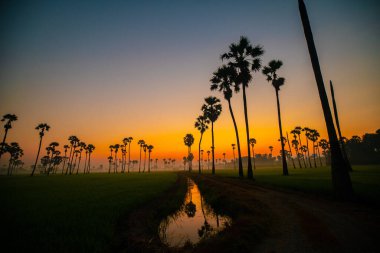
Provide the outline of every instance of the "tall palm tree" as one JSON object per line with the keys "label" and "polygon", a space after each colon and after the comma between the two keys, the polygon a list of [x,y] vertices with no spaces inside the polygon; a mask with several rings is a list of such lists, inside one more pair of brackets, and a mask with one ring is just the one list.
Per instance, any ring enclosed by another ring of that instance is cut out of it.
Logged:
{"label": "tall palm tree", "polygon": [[143,147],[144,156],[144,160],[143,173],[145,172],[146,164],[146,155],[148,144],[145,143]]}
{"label": "tall palm tree", "polygon": [[293,166],[294,170],[296,168],[292,153],[292,151],[289,138],[288,136],[288,132],[286,132],[286,137],[287,135],[286,139],[287,141],[290,154],[290,157],[292,161]]}
{"label": "tall palm tree", "polygon": [[40,123],[35,129],[39,131],[40,140],[39,145],[39,146],[36,159],[31,175],[32,176],[34,175],[38,160],[42,143],[42,139],[45,133],[45,131],[49,131],[50,127],[50,126],[45,123]]}
{"label": "tall palm tree", "polygon": [[118,144],[113,145],[114,147],[114,158],[115,156],[114,161],[114,173],[117,173],[118,172],[117,168],[118,170],[118,163],[117,165],[118,159],[117,154],[120,147],[120,145]]}
{"label": "tall palm tree", "polygon": [[[73,163],[75,151],[79,144],[80,140],[75,136],[70,136],[68,139],[70,143],[71,147],[70,152],[70,156],[68,166],[69,173],[71,176],[73,168]],[[66,173],[67,175],[67,171],[66,169]]]}
{"label": "tall palm tree", "polygon": [[199,166],[199,174],[201,174],[201,145],[203,134],[208,128],[208,124],[210,123],[209,119],[205,116],[203,115],[199,115],[201,116],[198,116],[194,125],[197,130],[199,130],[201,135],[200,137],[198,150],[199,156],[199,162],[198,160]]}
{"label": "tall palm tree", "polygon": [[5,143],[4,150],[4,151],[9,153],[10,155],[9,163],[8,168],[7,175],[10,176],[13,174],[13,171],[16,164],[19,158],[23,156],[23,151],[17,142],[12,142],[10,145],[6,144]]}
{"label": "tall palm tree", "polygon": [[85,154],[85,163],[84,167],[83,174],[86,174],[87,166],[88,157],[89,149],[88,151],[88,146],[86,146],[85,148],[84,146]]}
{"label": "tall palm tree", "polygon": [[109,162],[109,170],[108,172],[110,175],[112,162],[113,161],[113,157],[112,156],[108,156],[108,158],[107,158]]}
{"label": "tall palm tree", "polygon": [[76,174],[80,173],[79,172],[79,170],[82,154],[83,150],[86,149],[86,143],[82,142],[79,142],[79,158],[77,168]]}
{"label": "tall palm tree", "polygon": [[63,164],[62,169],[62,175],[64,172],[65,165],[67,158],[67,152],[70,147],[69,148],[69,144],[68,146],[67,144],[63,146],[64,150]]}
{"label": "tall palm tree", "polygon": [[150,160],[151,153],[154,147],[153,145],[149,145],[147,146],[148,152],[148,162],[149,160],[148,167],[148,173],[150,173],[151,159]]}
{"label": "tall palm tree", "polygon": [[251,161],[251,157],[249,139],[249,127],[247,105],[246,93],[246,89],[252,79],[252,75],[251,72],[256,72],[260,70],[261,66],[261,61],[260,56],[262,56],[264,52],[262,46],[252,46],[247,38],[242,36],[237,44],[233,43],[229,46],[229,51],[226,53],[221,55],[221,59],[224,60],[224,59],[229,60],[228,65],[234,67],[237,73],[236,82],[234,82],[238,85],[242,84],[243,95],[244,113],[245,119],[247,148],[248,152],[248,178],[253,179],[253,173]]}
{"label": "tall palm tree", "polygon": [[327,167],[328,162],[327,161],[328,157],[327,159],[327,151],[329,148],[329,144],[327,140],[325,139],[321,139],[318,144],[322,149],[323,151],[323,153],[325,157],[325,163]]}
{"label": "tall palm tree", "polygon": [[331,112],[325,88],[317,54],[306,8],[303,0],[299,0],[299,9],[304,30],[304,32],[308,47],[311,61],[313,68],[321,102],[330,143],[331,157],[331,162],[332,182],[335,194],[338,198],[345,199],[351,198],[353,195],[353,191],[351,179],[349,173],[349,169],[343,157],[335,129]]}
{"label": "tall palm tree", "polygon": [[[217,90],[223,93],[225,99],[228,103],[230,115],[233,121],[236,138],[238,150],[239,166],[239,177],[243,177],[243,169],[241,153],[240,146],[240,140],[237,126],[234,114],[232,108],[231,104],[231,100],[233,92],[232,91],[232,87],[236,92],[240,92],[240,85],[236,84],[237,80],[237,73],[235,67],[223,65],[222,67],[218,68],[218,70],[213,73],[213,76],[210,81],[212,83],[211,90]],[[235,165],[235,160],[234,163]]]}
{"label": "tall palm tree", "polygon": [[283,175],[286,176],[288,175],[288,168],[286,160],[285,149],[284,147],[285,143],[283,142],[283,138],[281,118],[280,106],[279,97],[279,91],[281,86],[285,84],[285,79],[282,77],[278,77],[277,72],[283,64],[282,61],[278,60],[271,60],[268,65],[263,68],[262,73],[267,77],[267,81],[270,82],[275,89],[276,95],[277,106],[278,118],[279,129],[280,135],[281,145],[282,163],[283,171]]}
{"label": "tall palm tree", "polygon": [[140,140],[139,139],[138,144],[140,147],[140,153],[139,168],[139,172],[140,174],[141,166],[141,155],[142,149],[145,144],[145,141],[144,140]]}
{"label": "tall palm tree", "polygon": [[249,141],[250,146],[251,144],[252,150],[253,166],[254,170],[256,169],[255,162],[255,156],[254,147],[256,143],[256,139],[254,138],[250,138]]}
{"label": "tall palm tree", "polygon": [[184,143],[188,148],[188,155],[187,159],[189,164],[189,172],[193,171],[192,170],[192,163],[191,154],[192,156],[191,150],[191,146],[192,146],[194,142],[194,138],[192,134],[186,134],[186,136],[184,138]]}
{"label": "tall palm tree", "polygon": [[87,168],[87,173],[90,173],[91,165],[91,155],[95,149],[95,146],[92,144],[88,144],[87,148],[88,152],[88,159],[87,166],[88,170]]}
{"label": "tall palm tree", "polygon": [[302,168],[301,161],[300,162],[299,146],[299,141],[297,139],[296,135],[293,135],[294,139],[292,141],[292,145],[294,148],[296,152],[297,159],[299,164],[299,167]]}
{"label": "tall palm tree", "polygon": [[[304,146],[302,144],[302,143],[300,135],[301,135],[302,127],[298,126],[297,126],[291,131],[291,135],[292,133],[295,139],[297,135],[298,137],[298,142],[300,147]],[[307,167],[306,164],[305,158],[303,155],[303,160],[305,168]]]}
{"label": "tall palm tree", "polygon": [[310,155],[309,149],[309,145],[308,141],[312,139],[311,138],[312,133],[310,132],[313,130],[307,127],[305,127],[301,130],[305,132],[306,139],[307,155],[307,159],[309,163],[310,168],[312,167]]}
{"label": "tall palm tree", "polygon": [[51,142],[49,146],[45,149],[48,151],[48,156],[50,152],[51,153],[51,157],[49,159],[49,166],[46,172],[48,176],[53,169],[54,155],[57,155],[56,147],[60,146],[58,142]]}
{"label": "tall palm tree", "polygon": [[128,174],[130,171],[130,162],[131,164],[130,155],[130,146],[133,139],[133,137],[128,137]]}
{"label": "tall palm tree", "polygon": [[201,109],[206,117],[210,120],[211,124],[212,141],[212,145],[211,149],[212,153],[212,174],[215,174],[215,154],[214,133],[214,124],[219,117],[222,111],[222,106],[219,99],[215,97],[211,96],[206,98],[205,99],[205,103],[206,102],[202,107]]}
{"label": "tall palm tree", "polygon": [[5,114],[1,120],[3,122],[5,122],[4,126],[5,132],[2,143],[1,142],[0,151],[0,158],[1,158],[3,151],[3,150],[5,143],[8,131],[8,130],[12,128],[12,122],[17,120],[18,119],[16,115],[14,114]]}
{"label": "tall palm tree", "polygon": [[233,152],[233,157],[234,171],[236,168],[236,162],[235,159],[236,161],[235,154],[235,148],[236,144],[231,144]]}
{"label": "tall palm tree", "polygon": [[316,162],[316,157],[315,142],[317,142],[320,136],[319,132],[317,130],[313,129],[312,130],[311,128],[310,133],[308,138],[312,141],[313,145],[313,153],[314,161],[314,165],[315,169],[317,167]]}

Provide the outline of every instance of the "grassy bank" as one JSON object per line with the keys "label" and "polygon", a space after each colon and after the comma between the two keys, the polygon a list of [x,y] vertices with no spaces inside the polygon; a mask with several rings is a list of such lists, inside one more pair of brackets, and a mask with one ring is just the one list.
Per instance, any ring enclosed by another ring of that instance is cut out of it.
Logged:
{"label": "grassy bank", "polygon": [[71,176],[38,176],[33,178],[26,176],[0,177],[0,200],[1,206],[0,213],[1,225],[0,229],[3,243],[0,247],[1,252],[38,252],[99,252],[104,250],[113,237],[116,221],[119,217],[141,205],[141,204],[154,198],[175,183],[177,176],[173,173],[164,173],[138,174],[132,173],[127,175],[121,174],[114,175],[102,174]]}
{"label": "grassy bank", "polygon": [[[264,166],[258,166],[254,172],[254,176],[257,184],[272,186],[322,195],[331,196],[332,192],[331,175],[331,171],[329,167],[298,169],[289,168],[289,177],[282,176],[282,167]],[[380,205],[380,165],[367,165],[365,166],[353,166],[354,171],[350,173],[354,189],[356,196],[362,200]],[[215,171],[218,176],[237,177],[237,170],[226,169]],[[207,169],[204,173],[210,173]]]}

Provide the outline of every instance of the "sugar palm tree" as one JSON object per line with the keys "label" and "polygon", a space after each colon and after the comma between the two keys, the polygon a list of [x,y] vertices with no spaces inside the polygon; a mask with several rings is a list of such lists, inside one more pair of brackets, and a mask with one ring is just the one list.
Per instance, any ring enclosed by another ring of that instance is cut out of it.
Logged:
{"label": "sugar palm tree", "polygon": [[108,158],[107,158],[109,162],[109,170],[108,172],[110,175],[112,162],[113,161],[113,157],[112,156],[108,156]]}
{"label": "sugar palm tree", "polygon": [[192,159],[190,159],[191,157],[191,146],[192,146],[194,142],[194,138],[192,134],[186,134],[186,136],[184,138],[184,143],[188,148],[188,157],[187,157],[189,164],[189,172],[193,171],[192,170]]}
{"label": "sugar palm tree", "polygon": [[148,152],[148,156],[149,154],[148,159],[149,163],[148,164],[148,172],[150,172],[151,160],[150,158],[152,150],[153,150],[154,146],[153,145],[149,145],[147,146]]}
{"label": "sugar palm tree", "polygon": [[10,155],[10,156],[7,175],[10,176],[13,174],[13,170],[16,164],[16,162],[19,158],[23,156],[23,151],[17,142],[12,142],[10,145],[6,144],[4,146],[4,151],[9,153]]}
{"label": "sugar palm tree", "polygon": [[208,149],[207,154],[207,158],[208,168],[207,168],[209,171],[209,166],[210,156],[210,152]]}
{"label": "sugar palm tree", "polygon": [[272,152],[273,154],[273,146],[270,146],[268,147],[270,151],[270,156],[272,159],[273,155]]}
{"label": "sugar palm tree", "polygon": [[[74,157],[75,151],[79,144],[80,140],[75,136],[70,136],[68,139],[70,143],[71,146],[70,153],[69,161],[68,166],[69,173],[70,175],[72,174],[73,164]],[[66,173],[67,175],[67,171],[66,169]]]}
{"label": "sugar palm tree", "polygon": [[326,92],[320,67],[309,20],[305,5],[303,0],[299,0],[299,9],[303,26],[305,36],[309,51],[309,53],[314,72],[322,107],[330,143],[331,157],[331,165],[332,183],[336,197],[343,199],[347,199],[353,197],[353,189],[348,166],[342,154],[335,128]]}
{"label": "sugar palm tree", "polygon": [[286,138],[288,145],[290,156],[290,157],[292,161],[293,166],[294,170],[296,168],[295,163],[293,157],[292,151],[289,138],[288,133],[287,131],[286,134],[287,137]]}
{"label": "sugar palm tree", "polygon": [[87,167],[88,155],[89,151],[88,150],[88,146],[86,146],[85,148],[84,146],[85,154],[85,163],[84,167],[83,174],[86,174]]}
{"label": "sugar palm tree", "polygon": [[48,151],[48,155],[51,154],[51,157],[49,157],[49,165],[46,172],[48,176],[50,173],[53,169],[54,156],[57,155],[56,148],[57,146],[58,148],[59,144],[58,142],[51,142],[47,148],[45,149]]}
{"label": "sugar palm tree", "polygon": [[235,154],[235,148],[236,144],[231,144],[233,152],[233,159],[234,169],[236,169],[236,168],[235,159],[236,161]]}
{"label": "sugar palm tree", "polygon": [[140,174],[141,166],[141,155],[142,149],[145,144],[145,141],[144,140],[140,140],[139,139],[138,144],[140,147],[140,153],[139,168],[139,172]]}
{"label": "sugar palm tree", "polygon": [[144,161],[143,174],[145,172],[146,164],[146,155],[148,144],[144,144],[143,148],[144,156]]}
{"label": "sugar palm tree", "polygon": [[42,140],[45,133],[45,131],[49,131],[50,127],[50,126],[45,123],[40,123],[35,129],[39,131],[39,138],[40,136],[39,146],[36,159],[31,175],[32,176],[34,175],[38,160],[42,143]]}
{"label": "sugar palm tree", "polygon": [[313,145],[313,153],[314,161],[314,165],[315,169],[317,167],[316,162],[316,153],[315,146],[316,146],[315,144],[318,140],[320,136],[319,132],[317,130],[313,129],[312,130],[311,128],[310,133],[308,138],[312,141]]}
{"label": "sugar palm tree", "polygon": [[270,82],[275,89],[276,94],[277,108],[278,115],[279,133],[280,131],[281,148],[283,173],[284,177],[288,175],[288,168],[286,160],[284,144],[283,139],[282,127],[281,118],[280,106],[279,97],[279,91],[281,86],[285,84],[285,79],[282,77],[278,77],[277,72],[283,64],[282,61],[278,60],[271,60],[268,65],[263,68],[262,73],[267,77],[267,81]]}
{"label": "sugar palm tree", "polygon": [[237,75],[235,84],[242,85],[243,97],[244,113],[245,119],[247,148],[248,152],[248,178],[253,179],[253,173],[251,161],[251,157],[249,139],[249,127],[247,105],[246,93],[246,89],[251,81],[252,79],[252,72],[256,72],[260,70],[261,66],[261,61],[260,56],[262,56],[264,52],[262,46],[252,46],[247,38],[242,36],[237,44],[233,43],[229,46],[229,51],[226,53],[221,55],[221,59],[224,60],[224,59],[229,60],[228,65],[233,67],[236,69]]}
{"label": "sugar palm tree", "polygon": [[299,167],[302,168],[301,161],[300,162],[299,146],[299,141],[297,139],[296,135],[293,135],[294,139],[292,141],[292,145],[294,148],[296,152],[297,159],[299,164]]}
{"label": "sugar palm tree", "polygon": [[88,144],[87,148],[88,152],[88,159],[87,166],[88,170],[87,168],[87,173],[90,173],[91,165],[91,155],[95,149],[95,146],[92,144]]}
{"label": "sugar palm tree", "polygon": [[305,127],[301,130],[305,132],[306,139],[307,155],[307,159],[309,163],[310,169],[312,166],[310,156],[309,148],[309,144],[308,141],[312,139],[311,138],[312,133],[310,132],[313,130],[307,127]]}
{"label": "sugar palm tree", "polygon": [[329,144],[327,140],[325,139],[321,139],[318,144],[322,149],[323,151],[323,153],[325,157],[325,163],[327,167],[328,162],[327,161],[328,157],[327,159],[327,151],[329,148]]}
{"label": "sugar palm tree", "polygon": [[86,149],[86,143],[82,142],[79,142],[79,158],[77,168],[76,174],[80,173],[79,172],[79,170],[82,154],[83,150]]}
{"label": "sugar palm tree", "polygon": [[253,166],[254,170],[256,169],[255,162],[255,156],[254,147],[256,143],[256,139],[255,138],[251,138],[249,139],[249,143],[251,146],[252,150]]}
{"label": "sugar palm tree", "polygon": [[8,135],[8,130],[12,128],[12,122],[17,120],[18,119],[16,115],[14,114],[5,114],[1,120],[3,122],[5,122],[4,127],[5,131],[4,135],[3,140],[0,147],[0,159],[1,157],[3,152],[2,151],[4,147],[6,141],[7,133]]}
{"label": "sugar palm tree", "polygon": [[205,116],[203,115],[199,115],[201,116],[198,116],[194,125],[197,130],[200,131],[201,136],[200,137],[198,150],[199,156],[199,162],[198,160],[199,166],[199,174],[201,174],[201,145],[203,134],[208,128],[208,124],[210,123],[209,119]]}
{"label": "sugar palm tree", "polygon": [[130,162],[131,164],[130,155],[130,146],[133,139],[133,137],[128,137],[128,174],[130,171]]}
{"label": "sugar palm tree", "polygon": [[67,144],[63,146],[64,150],[63,164],[62,169],[62,175],[64,172],[64,170],[67,158],[67,152],[70,147],[69,148],[69,144],[68,146]]}
{"label": "sugar palm tree", "polygon": [[228,103],[230,115],[233,121],[236,138],[238,150],[239,166],[239,177],[243,177],[243,170],[241,154],[240,145],[240,140],[237,126],[234,114],[232,108],[231,103],[232,93],[233,95],[232,88],[236,92],[240,92],[240,86],[234,82],[237,82],[237,73],[235,67],[223,65],[222,67],[218,68],[218,70],[213,73],[213,76],[210,81],[212,83],[211,90],[217,90],[223,93],[225,99]]}
{"label": "sugar palm tree", "polygon": [[222,106],[219,99],[215,97],[211,96],[206,98],[205,99],[205,103],[201,108],[205,116],[209,119],[211,123],[212,143],[211,152],[212,150],[212,174],[215,174],[215,154],[214,133],[214,124],[219,117],[222,111]]}
{"label": "sugar palm tree", "polygon": [[118,163],[117,165],[118,159],[117,154],[120,147],[120,146],[121,145],[117,144],[112,145],[114,146],[114,173],[117,173],[118,172],[117,168],[118,170]]}

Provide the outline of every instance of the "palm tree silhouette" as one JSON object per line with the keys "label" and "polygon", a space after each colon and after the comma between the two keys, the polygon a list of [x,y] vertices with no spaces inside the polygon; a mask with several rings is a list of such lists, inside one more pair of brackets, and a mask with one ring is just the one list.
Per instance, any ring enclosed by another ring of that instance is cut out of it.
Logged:
{"label": "palm tree silhouette", "polygon": [[108,172],[110,175],[112,162],[113,160],[113,158],[110,154],[110,156],[107,157],[109,158],[107,158],[109,162],[109,170]]}
{"label": "palm tree silhouette", "polygon": [[286,139],[287,141],[290,154],[290,157],[292,161],[293,166],[294,170],[296,168],[295,163],[293,157],[292,151],[289,138],[288,136],[288,132],[286,132],[286,137],[287,135]]}
{"label": "palm tree silhouette", "polygon": [[192,164],[191,153],[192,155],[191,151],[191,147],[194,142],[194,138],[192,134],[186,134],[186,136],[184,138],[184,143],[188,148],[188,155],[187,159],[189,163],[189,172],[193,171],[192,170]]}
{"label": "palm tree silhouette", "polygon": [[36,159],[31,175],[32,176],[34,175],[38,160],[38,159],[40,152],[42,141],[42,139],[45,133],[45,131],[49,131],[50,127],[50,126],[45,123],[40,123],[35,129],[39,131],[40,140],[39,145],[39,146]]}
{"label": "palm tree silhouette", "polygon": [[149,144],[144,144],[143,147],[144,157],[144,161],[143,174],[145,172],[146,164],[146,153],[148,145]]}
{"label": "palm tree silhouette", "polygon": [[303,0],[299,0],[299,9],[306,39],[313,68],[321,102],[330,143],[331,156],[331,160],[332,182],[335,194],[338,198],[345,199],[351,198],[353,195],[353,191],[351,179],[349,173],[349,169],[343,157],[336,133],[330,108],[325,88],[317,54],[306,8]]}
{"label": "palm tree silhouette", "polygon": [[[68,166],[69,173],[71,176],[72,172],[73,166],[74,155],[76,148],[77,147],[79,143],[79,139],[75,136],[70,136],[68,139],[70,143],[71,147],[70,152],[70,156]],[[67,171],[66,169],[66,173],[67,175]]]}
{"label": "palm tree silhouette", "polygon": [[310,139],[311,137],[311,131],[313,130],[307,127],[305,127],[301,130],[304,131],[305,131],[306,140],[307,154],[307,159],[309,163],[310,169],[312,166],[310,156],[309,149],[308,140],[312,140]]}
{"label": "palm tree silhouette", "polygon": [[10,176],[13,174],[14,166],[15,168],[18,159],[24,155],[23,151],[17,142],[12,142],[10,145],[6,144],[2,147],[4,147],[4,152],[8,152],[10,155],[9,163],[8,166],[7,175]]}
{"label": "palm tree silhouette", "polygon": [[212,152],[212,174],[215,174],[215,154],[214,133],[214,124],[219,117],[222,111],[222,106],[219,99],[215,97],[211,96],[206,98],[205,99],[205,103],[206,102],[202,107],[201,109],[206,117],[211,121],[212,144],[211,150]]}
{"label": "palm tree silhouette", "polygon": [[184,170],[186,170],[186,167],[187,159],[185,155],[183,158]]}
{"label": "palm tree silhouette", "polygon": [[91,165],[91,155],[94,150],[95,150],[95,146],[92,144],[88,144],[87,148],[88,152],[88,158],[87,167],[88,167],[87,171],[88,175],[90,173]]}
{"label": "palm tree silhouette", "polygon": [[200,137],[199,144],[198,152],[199,154],[199,162],[198,160],[199,166],[199,174],[201,174],[201,145],[203,134],[208,128],[208,124],[210,123],[209,119],[205,116],[203,115],[199,115],[201,116],[198,116],[194,125],[197,130],[199,130],[201,135]]}
{"label": "palm tree silhouette", "polygon": [[200,152],[201,158],[200,156],[201,162],[201,170],[203,170],[203,166],[204,168],[203,163],[203,158],[204,150],[202,150],[204,149],[200,150]]}
{"label": "palm tree silhouette", "polygon": [[309,138],[312,141],[313,145],[313,153],[314,161],[314,165],[315,169],[317,167],[316,162],[316,157],[315,142],[317,142],[320,136],[319,132],[317,130],[313,129],[311,129],[309,135],[308,139]]}
{"label": "palm tree silhouette", "polygon": [[236,160],[235,155],[235,148],[236,144],[231,144],[233,152],[233,157],[234,171],[236,169],[236,165],[235,160]]}
{"label": "palm tree silhouette", "polygon": [[117,168],[118,170],[118,163],[117,165],[118,159],[117,154],[120,147],[120,145],[119,144],[115,144],[113,145],[114,149],[114,173],[117,173],[118,172]]}
{"label": "palm tree silhouette", "polygon": [[139,139],[138,144],[140,147],[140,153],[139,168],[139,172],[140,174],[141,166],[141,155],[142,149],[145,144],[145,141],[144,140],[140,140]]}
{"label": "palm tree silhouette", "polygon": [[208,169],[207,167],[208,171],[209,169],[209,164],[210,158],[209,160],[210,155],[210,151],[208,149],[207,154]]}
{"label": "palm tree silhouette", "polygon": [[234,126],[238,150],[239,166],[239,177],[243,177],[243,168],[241,155],[240,144],[240,140],[237,126],[234,114],[232,108],[231,104],[231,100],[233,92],[231,91],[233,87],[236,93],[240,91],[240,86],[234,82],[238,81],[237,80],[237,73],[235,67],[229,66],[224,65],[217,70],[217,71],[213,73],[213,76],[210,81],[212,83],[211,90],[218,90],[223,93],[225,99],[228,103],[230,113]]}
{"label": "palm tree silhouette", "polygon": [[273,154],[273,146],[269,146],[270,154],[270,158],[272,158],[273,157],[272,152]]}
{"label": "palm tree silhouette", "polygon": [[302,168],[301,162],[300,160],[299,147],[298,149],[299,145],[299,140],[298,142],[297,138],[295,134],[293,135],[294,139],[292,141],[292,145],[294,148],[296,152],[297,159],[299,164],[299,167]]}
{"label": "palm tree silhouette", "polygon": [[[297,126],[291,131],[291,135],[292,133],[295,138],[296,138],[297,135],[298,137],[298,142],[301,148],[303,146],[302,143],[300,135],[301,135],[302,127],[298,126]],[[305,157],[303,157],[303,160],[305,168],[307,167],[306,164]]]}
{"label": "palm tree silhouette", "polygon": [[221,55],[221,59],[230,60],[227,65],[234,67],[237,73],[237,76],[235,84],[238,85],[242,84],[243,95],[244,111],[246,130],[246,136],[248,155],[248,178],[253,179],[253,173],[251,161],[251,157],[249,139],[249,127],[247,105],[246,93],[246,89],[252,79],[251,71],[256,72],[260,70],[261,66],[261,60],[259,57],[263,55],[264,52],[261,46],[252,46],[247,38],[242,36],[238,44],[232,43],[229,47],[229,52]]}
{"label": "palm tree silhouette", "polygon": [[62,169],[62,175],[64,172],[64,170],[67,158],[67,152],[69,148],[69,144],[68,146],[67,144],[63,146],[64,150],[63,164]]}
{"label": "palm tree silhouette", "polygon": [[250,146],[251,144],[252,150],[253,166],[254,170],[256,169],[255,162],[255,157],[254,146],[256,143],[256,139],[254,138],[250,138],[249,141]]}
{"label": "palm tree silhouette", "polygon": [[285,81],[286,80],[282,77],[277,77],[277,72],[283,64],[282,61],[278,60],[271,60],[268,65],[263,68],[262,73],[267,77],[267,81],[272,83],[272,86],[275,88],[277,104],[278,118],[280,136],[281,144],[282,163],[283,167],[283,175],[286,176],[288,175],[288,168],[286,160],[284,144],[283,139],[282,127],[281,118],[280,106],[279,97],[279,91],[281,86],[284,85]]}
{"label": "palm tree silhouette", "polygon": [[325,139],[321,139],[318,144],[322,149],[323,151],[323,153],[325,157],[325,163],[327,167],[328,162],[327,161],[328,157],[327,159],[327,151],[329,148],[329,144],[327,140]]}
{"label": "palm tree silhouette", "polygon": [[58,142],[51,142],[49,146],[46,149],[48,153],[48,157],[51,152],[51,157],[49,157],[49,165],[46,172],[48,176],[50,173],[53,169],[53,163],[54,159],[53,159],[55,155],[57,155],[56,147],[60,146]]}
{"label": "palm tree silhouette", "polygon": [[148,174],[150,172],[151,160],[150,158],[152,150],[153,150],[154,146],[150,145],[147,146],[148,152],[148,156],[149,154],[148,159],[149,162],[148,167]]}
{"label": "palm tree silhouette", "polygon": [[5,114],[1,120],[3,122],[5,122],[4,126],[5,132],[2,143],[1,142],[0,153],[0,158],[1,158],[3,151],[3,147],[4,149],[6,139],[8,132],[8,130],[12,128],[12,122],[17,120],[18,119],[16,115],[14,114]]}
{"label": "palm tree silhouette", "polygon": [[79,172],[79,170],[82,154],[83,150],[86,149],[86,143],[82,142],[79,142],[79,149],[80,147],[79,152],[79,158],[77,168],[76,174],[80,173]]}

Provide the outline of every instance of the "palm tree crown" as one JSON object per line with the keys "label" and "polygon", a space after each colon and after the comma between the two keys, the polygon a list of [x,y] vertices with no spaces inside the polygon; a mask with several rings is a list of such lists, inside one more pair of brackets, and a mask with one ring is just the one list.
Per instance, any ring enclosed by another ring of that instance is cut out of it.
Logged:
{"label": "palm tree crown", "polygon": [[213,123],[217,120],[222,111],[222,104],[221,106],[220,101],[218,98],[212,96],[205,98],[205,100],[206,104],[203,105],[201,109],[204,113],[205,116]]}

